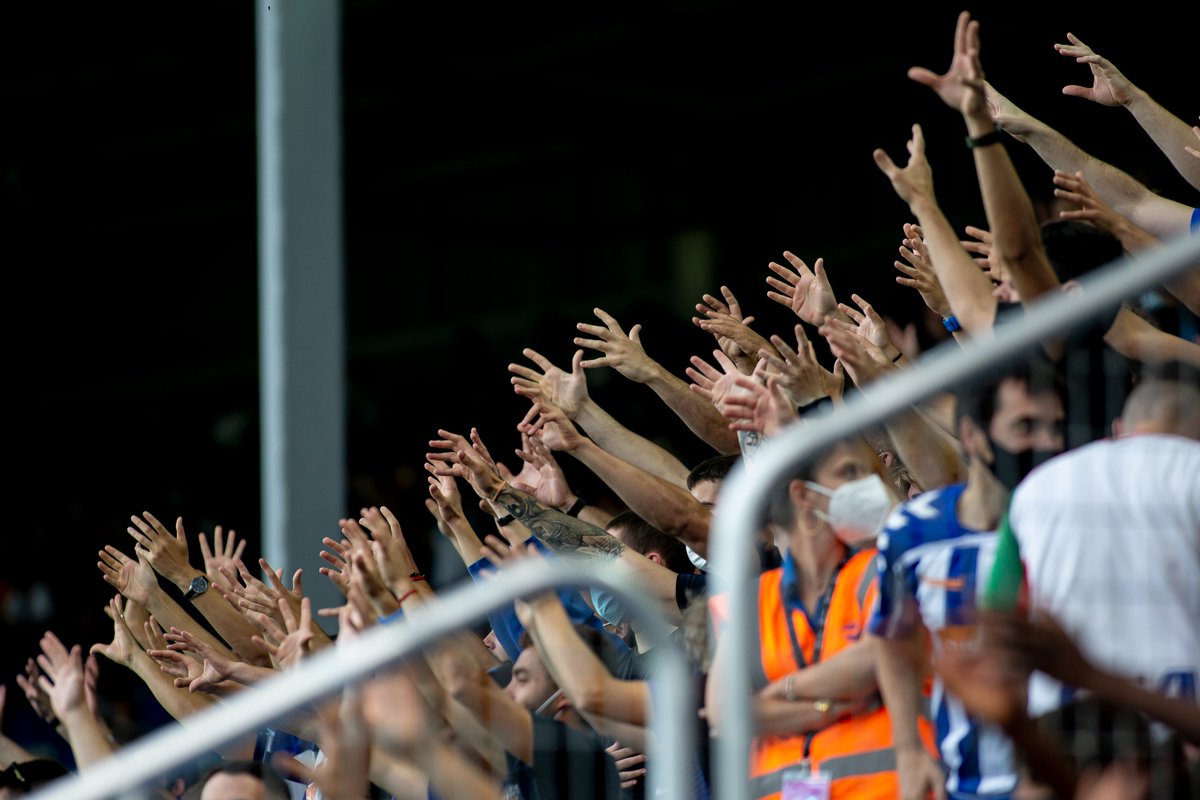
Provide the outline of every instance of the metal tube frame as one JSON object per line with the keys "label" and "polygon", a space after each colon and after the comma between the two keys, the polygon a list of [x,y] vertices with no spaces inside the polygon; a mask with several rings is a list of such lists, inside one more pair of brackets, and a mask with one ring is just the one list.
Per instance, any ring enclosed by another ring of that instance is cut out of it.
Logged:
{"label": "metal tube frame", "polygon": [[75,775],[61,778],[33,795],[38,800],[95,800],[112,797],[142,797],[141,789],[156,776],[278,718],[299,706],[337,693],[433,643],[438,638],[465,627],[515,599],[563,586],[596,586],[613,592],[648,624],[657,644],[652,702],[650,757],[657,767],[651,774],[653,796],[680,798],[688,795],[690,760],[694,758],[695,709],[692,674],[681,646],[671,636],[656,607],[633,580],[610,565],[585,565],[556,561],[552,567],[538,562],[520,564],[501,573],[495,580],[462,587],[443,594],[438,600],[413,612],[401,623],[380,626],[366,632],[352,647],[330,647],[291,670],[241,693],[230,700],[134,742],[115,755]]}
{"label": "metal tube frame", "polygon": [[1024,316],[997,326],[994,337],[976,337],[959,346],[950,342],[933,350],[916,365],[872,384],[870,393],[850,397],[844,406],[821,418],[819,424],[796,425],[758,450],[752,463],[737,465],[723,486],[710,539],[710,562],[718,570],[715,590],[729,593],[729,624],[721,635],[727,640],[722,648],[731,661],[724,666],[720,713],[722,733],[717,743],[715,795],[723,800],[748,799],[749,753],[753,737],[750,674],[756,657],[750,633],[758,623],[753,591],[751,543],[766,512],[767,492],[809,456],[936,393],[992,370],[1041,342],[1095,316],[1123,300],[1171,278],[1200,262],[1200,237],[1185,233],[1134,259],[1127,257],[1112,263],[1081,281],[1085,291],[1075,294],[1060,292],[1031,304]]}

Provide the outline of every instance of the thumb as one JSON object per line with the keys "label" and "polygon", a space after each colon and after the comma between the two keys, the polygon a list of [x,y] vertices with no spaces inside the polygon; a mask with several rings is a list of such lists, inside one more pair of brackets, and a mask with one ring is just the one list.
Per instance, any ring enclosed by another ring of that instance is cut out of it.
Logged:
{"label": "thumb", "polygon": [[629,339],[636,344],[640,345],[640,333],[642,326],[640,323],[634,325],[629,332]]}
{"label": "thumb", "polygon": [[842,361],[838,358],[835,362],[832,374],[840,381],[844,381],[844,366]]}
{"label": "thumb", "polygon": [[181,516],[177,518],[176,525],[176,540],[182,540],[186,539],[186,536],[182,518]]}
{"label": "thumb", "polygon": [[892,173],[897,171],[896,165],[883,149],[878,148],[873,151],[873,158],[877,166],[886,174],[890,176]]}
{"label": "thumb", "polygon": [[102,643],[95,643],[89,650],[89,655],[96,654],[102,655],[111,660],[109,653],[109,645]]}
{"label": "thumb", "polygon": [[926,68],[920,67],[913,67],[908,70],[907,76],[915,82],[931,88],[936,88],[940,81],[940,76]]}
{"label": "thumb", "polygon": [[302,581],[303,569],[301,568],[296,570],[292,580],[293,592],[299,594],[303,595],[303,588]]}
{"label": "thumb", "polygon": [[1063,87],[1062,92],[1065,95],[1090,99],[1091,93],[1090,87],[1085,87],[1077,85],[1070,85]]}
{"label": "thumb", "polygon": [[578,349],[573,355],[571,369],[571,375],[576,376],[581,375],[583,371],[582,364],[584,353],[583,349]]}

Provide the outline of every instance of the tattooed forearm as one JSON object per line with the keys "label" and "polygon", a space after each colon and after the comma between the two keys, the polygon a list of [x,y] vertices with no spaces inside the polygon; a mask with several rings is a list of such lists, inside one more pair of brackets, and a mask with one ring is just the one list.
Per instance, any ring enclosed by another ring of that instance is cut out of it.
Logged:
{"label": "tattooed forearm", "polygon": [[529,528],[549,548],[564,559],[608,563],[618,558],[625,547],[619,540],[605,531],[584,521],[543,505],[533,498],[506,485],[494,501],[504,506],[510,514]]}

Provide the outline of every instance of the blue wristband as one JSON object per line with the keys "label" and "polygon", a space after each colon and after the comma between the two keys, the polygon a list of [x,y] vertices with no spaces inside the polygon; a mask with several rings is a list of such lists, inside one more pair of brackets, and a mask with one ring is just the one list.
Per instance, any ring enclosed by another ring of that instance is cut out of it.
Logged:
{"label": "blue wristband", "polygon": [[942,323],[946,330],[951,333],[957,332],[962,330],[960,323],[954,315],[948,317],[943,319]]}

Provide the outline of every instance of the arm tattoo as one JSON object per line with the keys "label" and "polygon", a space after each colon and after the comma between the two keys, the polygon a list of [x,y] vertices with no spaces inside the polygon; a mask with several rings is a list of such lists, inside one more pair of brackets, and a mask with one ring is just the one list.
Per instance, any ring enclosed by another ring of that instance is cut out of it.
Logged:
{"label": "arm tattoo", "polygon": [[612,535],[593,525],[543,505],[534,498],[506,485],[495,501],[504,506],[508,512],[534,532],[545,545],[561,557],[576,561],[609,563],[617,559],[624,550],[624,545]]}

